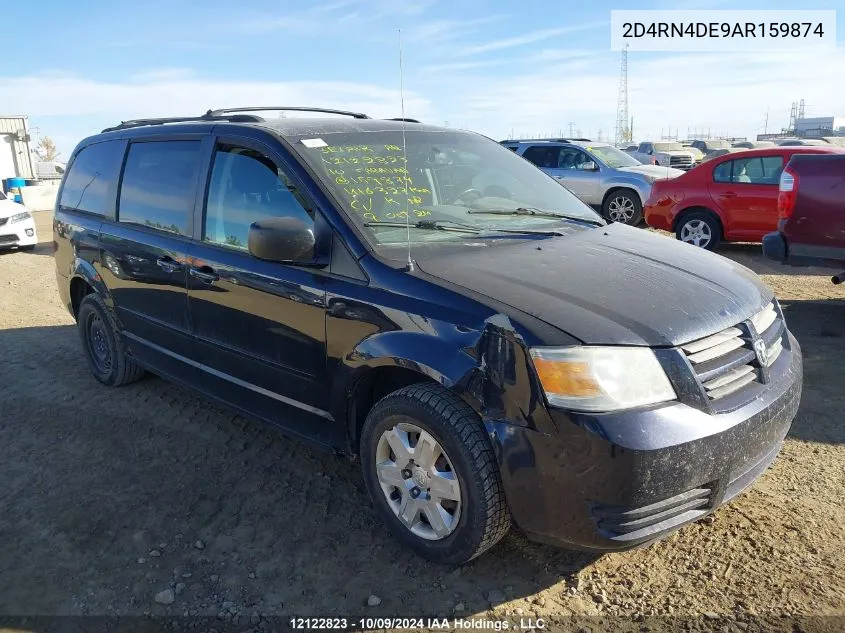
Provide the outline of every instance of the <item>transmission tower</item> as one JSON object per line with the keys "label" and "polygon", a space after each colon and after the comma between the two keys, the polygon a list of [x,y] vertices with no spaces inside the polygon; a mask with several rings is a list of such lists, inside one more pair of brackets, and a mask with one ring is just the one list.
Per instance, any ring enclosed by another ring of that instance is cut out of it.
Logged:
{"label": "transmission tower", "polygon": [[799,103],[798,118],[799,119],[801,119],[805,118],[805,100],[801,99]]}
{"label": "transmission tower", "polygon": [[788,133],[793,133],[795,129],[796,120],[798,115],[798,102],[793,102],[791,106],[788,128]]}
{"label": "transmission tower", "polygon": [[622,51],[622,55],[617,107],[617,117],[615,131],[615,144],[622,145],[631,141],[631,131],[628,125],[629,118],[628,97],[628,71],[627,54],[628,44],[626,44]]}

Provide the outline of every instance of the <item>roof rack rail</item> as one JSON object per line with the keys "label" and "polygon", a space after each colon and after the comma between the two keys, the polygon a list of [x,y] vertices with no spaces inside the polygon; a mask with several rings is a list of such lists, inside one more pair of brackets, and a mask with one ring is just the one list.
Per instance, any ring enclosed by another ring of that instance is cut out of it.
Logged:
{"label": "roof rack rail", "polygon": [[249,107],[210,110],[205,114],[215,117],[231,113],[239,112],[260,111],[274,110],[287,111],[316,112],[349,116],[359,119],[370,119],[368,115],[361,113],[343,110],[323,108],[298,106],[286,107],[283,106],[279,107],[274,106],[266,107],[249,106]]}
{"label": "roof rack rail", "polygon": [[397,121],[402,121],[412,123],[421,123],[419,120],[411,118],[407,118],[398,117],[394,118],[390,118],[386,120]]}
{"label": "roof rack rail", "polygon": [[360,119],[369,119],[369,115],[348,111],[322,108],[306,107],[245,107],[243,108],[230,108],[213,110],[209,109],[206,113],[200,116],[184,117],[151,118],[122,121],[119,125],[103,129],[102,133],[138,127],[171,123],[196,122],[205,122],[214,121],[250,123],[263,122],[265,119],[257,115],[243,114],[236,114],[242,112],[275,110],[286,111],[319,112],[324,113],[345,115]]}
{"label": "roof rack rail", "polygon": [[227,115],[216,116],[210,115],[210,111],[204,115],[189,117],[176,117],[154,118],[141,119],[122,121],[119,125],[103,129],[102,133],[138,127],[171,123],[220,121],[231,122],[260,122],[265,119],[256,115],[240,115],[226,116]]}
{"label": "roof rack rail", "polygon": [[532,142],[570,142],[574,141],[585,142],[592,142],[592,139],[580,137],[569,137],[565,138],[538,138],[516,139],[508,139],[499,142],[502,143],[509,143]]}

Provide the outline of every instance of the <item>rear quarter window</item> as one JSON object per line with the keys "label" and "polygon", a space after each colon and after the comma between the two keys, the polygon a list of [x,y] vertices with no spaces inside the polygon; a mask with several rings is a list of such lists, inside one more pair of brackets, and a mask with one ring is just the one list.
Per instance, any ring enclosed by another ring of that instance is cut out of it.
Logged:
{"label": "rear quarter window", "polygon": [[113,203],[113,199],[109,199],[112,184],[116,181],[121,167],[125,145],[125,141],[115,140],[89,145],[80,150],[73,160],[64,182],[59,202],[59,207],[66,210],[74,210],[99,215],[105,215]]}

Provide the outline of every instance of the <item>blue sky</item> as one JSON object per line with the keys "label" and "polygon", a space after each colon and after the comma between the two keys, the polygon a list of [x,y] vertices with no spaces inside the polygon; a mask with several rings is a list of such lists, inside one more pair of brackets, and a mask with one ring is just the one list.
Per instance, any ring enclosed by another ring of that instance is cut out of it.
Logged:
{"label": "blue sky", "polygon": [[[198,114],[209,108],[246,105],[313,105],[363,110],[374,116],[399,116],[397,32],[401,27],[404,53],[406,115],[474,130],[499,138],[513,134],[525,136],[573,131],[594,137],[613,134],[620,54],[609,50],[609,21],[612,8],[796,8],[792,2],[750,0],[739,5],[724,1],[550,2],[489,0],[326,0],[278,2],[254,0],[239,7],[231,1],[159,0],[124,5],[100,0],[72,3],[61,0],[40,0],[35,28],[5,28],[3,33],[0,112],[27,115],[38,133],[55,139],[65,158],[79,139],[119,120],[135,117]],[[845,85],[829,80],[845,66],[843,10],[838,16],[839,47],[833,53],[629,53],[630,106],[636,138],[654,137],[678,127],[681,137],[694,128],[750,136],[762,130],[768,108],[770,132],[786,124],[791,102],[805,98],[808,115],[845,115]],[[809,8],[835,9],[842,1],[816,0]]]}

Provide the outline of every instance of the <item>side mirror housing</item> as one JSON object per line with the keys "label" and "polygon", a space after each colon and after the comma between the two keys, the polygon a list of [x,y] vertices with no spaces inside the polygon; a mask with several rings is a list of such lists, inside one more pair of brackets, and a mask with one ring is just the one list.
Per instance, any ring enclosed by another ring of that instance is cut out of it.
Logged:
{"label": "side mirror housing", "polygon": [[579,165],[579,169],[585,171],[596,171],[599,169],[597,163],[593,161],[588,161]]}
{"label": "side mirror housing", "polygon": [[308,223],[299,218],[289,217],[278,217],[265,219],[251,224],[248,233],[248,251],[256,258],[270,261],[311,265],[315,264],[316,254],[316,242],[313,223]]}

